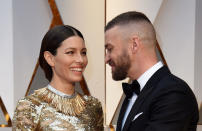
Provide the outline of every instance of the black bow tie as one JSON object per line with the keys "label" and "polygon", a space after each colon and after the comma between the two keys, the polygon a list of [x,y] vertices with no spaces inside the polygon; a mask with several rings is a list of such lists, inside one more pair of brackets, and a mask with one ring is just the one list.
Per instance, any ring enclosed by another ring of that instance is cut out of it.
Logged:
{"label": "black bow tie", "polygon": [[127,98],[131,98],[134,92],[135,94],[136,92],[137,97],[140,93],[140,86],[138,82],[136,81],[138,80],[135,80],[131,83],[133,84],[123,83],[122,84],[123,92],[124,92]]}

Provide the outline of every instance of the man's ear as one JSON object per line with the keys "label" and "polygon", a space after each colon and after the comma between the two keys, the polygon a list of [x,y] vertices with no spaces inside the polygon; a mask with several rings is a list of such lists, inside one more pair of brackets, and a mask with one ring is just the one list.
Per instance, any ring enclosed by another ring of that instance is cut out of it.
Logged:
{"label": "man's ear", "polygon": [[46,61],[51,67],[54,66],[55,62],[54,64],[54,57],[49,51],[45,51],[44,53],[44,57]]}
{"label": "man's ear", "polygon": [[131,49],[132,53],[136,53],[139,48],[140,44],[139,38],[135,35],[131,37]]}

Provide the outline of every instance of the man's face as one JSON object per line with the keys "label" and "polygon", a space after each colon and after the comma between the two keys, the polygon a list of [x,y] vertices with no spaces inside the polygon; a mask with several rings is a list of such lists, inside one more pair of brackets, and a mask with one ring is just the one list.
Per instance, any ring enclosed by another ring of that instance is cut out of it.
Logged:
{"label": "man's face", "polygon": [[115,80],[122,80],[126,78],[128,74],[128,71],[131,65],[130,59],[128,53],[127,44],[125,39],[124,41],[122,36],[123,36],[118,29],[120,29],[117,27],[113,27],[105,32],[105,47],[106,51],[105,62],[109,64],[111,66],[112,74],[112,78]]}

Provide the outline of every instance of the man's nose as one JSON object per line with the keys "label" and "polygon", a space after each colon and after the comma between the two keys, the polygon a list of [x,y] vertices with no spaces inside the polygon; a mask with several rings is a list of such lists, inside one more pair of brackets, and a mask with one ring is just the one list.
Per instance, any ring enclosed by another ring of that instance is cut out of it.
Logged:
{"label": "man's nose", "polygon": [[107,52],[105,55],[105,64],[107,64],[109,62],[110,58],[109,54]]}

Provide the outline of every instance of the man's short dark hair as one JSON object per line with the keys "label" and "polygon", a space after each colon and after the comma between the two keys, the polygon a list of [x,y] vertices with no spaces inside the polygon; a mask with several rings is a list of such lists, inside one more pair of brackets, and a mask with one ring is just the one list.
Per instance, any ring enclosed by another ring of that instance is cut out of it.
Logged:
{"label": "man's short dark hair", "polygon": [[132,11],[128,12],[126,12],[121,14],[117,16],[108,23],[105,28],[105,32],[110,29],[117,25],[122,25],[129,24],[131,22],[138,22],[143,21],[147,22],[151,24],[151,22],[147,17],[146,15],[140,12]]}

